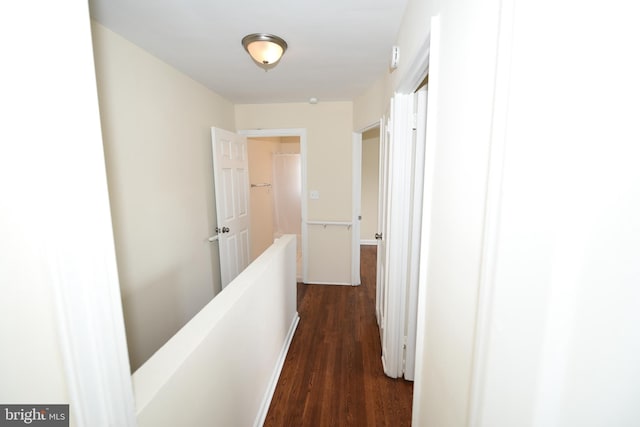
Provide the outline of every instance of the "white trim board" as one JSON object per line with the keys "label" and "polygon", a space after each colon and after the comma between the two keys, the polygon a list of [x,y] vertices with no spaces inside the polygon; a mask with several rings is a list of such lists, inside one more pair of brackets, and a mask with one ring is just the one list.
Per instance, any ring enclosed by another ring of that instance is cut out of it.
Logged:
{"label": "white trim board", "polygon": [[431,213],[433,178],[435,167],[435,154],[437,147],[437,108],[439,81],[440,41],[440,23],[439,16],[433,16],[431,20],[431,27],[429,37],[429,88],[427,96],[427,118],[425,163],[424,190],[422,217],[422,226],[420,244],[419,276],[417,310],[416,331],[416,358],[414,376],[419,380],[414,383],[412,414],[412,425],[419,425],[424,416],[420,404],[423,392],[423,384],[421,380],[424,376],[424,355],[429,344],[425,341],[425,333],[427,326],[427,288],[426,277],[429,267],[428,263],[429,257],[429,244],[431,228]]}
{"label": "white trim board", "polygon": [[514,0],[508,0],[501,3],[494,96],[493,101],[492,130],[490,146],[488,174],[487,178],[483,242],[478,291],[478,297],[472,368],[469,392],[469,405],[468,426],[477,426],[481,424],[483,413],[483,401],[491,336],[491,327],[493,311],[495,276],[495,267],[498,255],[498,244],[502,198],[503,173],[506,148],[507,117],[510,85],[510,70],[512,55]]}
{"label": "white trim board", "polygon": [[[27,69],[33,69],[51,46],[56,46],[56,56],[69,67],[42,74],[42,79],[35,84],[28,75],[8,74],[7,80],[19,77],[11,83],[17,88],[28,87],[33,94],[38,94],[38,107],[30,110],[19,108],[1,134],[4,142],[7,129],[14,147],[0,168],[3,182],[15,183],[17,191],[3,192],[3,206],[19,210],[19,220],[13,226],[34,233],[17,240],[19,258],[8,261],[18,266],[35,270],[31,280],[23,282],[20,275],[15,282],[27,285],[22,292],[50,288],[52,299],[45,304],[55,315],[53,320],[58,335],[46,337],[59,350],[64,372],[64,378],[50,384],[47,377],[42,379],[42,387],[32,396],[59,396],[58,391],[66,388],[67,400],[57,402],[70,404],[71,426],[136,426],[136,420],[118,275],[98,102],[88,8],[77,2],[67,2],[52,7],[46,2],[37,1],[35,6],[43,9],[49,19],[33,20],[27,7],[17,3],[9,9],[16,27],[6,26],[0,32],[23,39],[37,29],[47,33],[47,42],[25,45],[36,50],[28,58],[17,54],[22,50],[10,50],[4,55],[8,61],[21,60]],[[4,93],[2,105],[19,105],[28,93],[18,90]],[[22,135],[21,123],[39,123],[28,134]],[[11,369],[30,369],[32,355],[21,364]],[[55,354],[47,353],[40,362],[44,365],[54,360]],[[2,297],[10,299],[16,296],[10,288]],[[2,265],[0,281],[4,281],[6,269]],[[11,355],[19,348],[3,348]],[[60,103],[60,89],[65,87],[64,98]],[[8,151],[1,150],[4,160]],[[2,14],[8,13],[3,4]],[[30,197],[15,197],[24,194]]]}
{"label": "white trim board", "polygon": [[388,275],[385,317],[386,326],[382,344],[383,356],[385,360],[385,374],[392,378],[402,377],[404,370],[404,343],[406,320],[407,295],[409,284],[408,268],[410,261],[410,222],[406,219],[410,211],[413,192],[411,181],[412,170],[406,168],[413,167],[413,131],[410,121],[414,113],[413,94],[396,93],[392,99],[392,112],[389,168],[390,173],[389,192],[389,226],[387,240],[389,259],[387,266]]}
{"label": "white trim board", "polygon": [[427,116],[427,88],[423,87],[415,93],[415,103],[416,107],[415,114],[416,119],[413,174],[413,195],[411,203],[412,215],[411,231],[409,237],[411,246],[409,263],[410,267],[407,298],[407,320],[404,353],[404,378],[413,381],[415,377],[416,336],[417,322],[417,306],[419,287],[419,275],[421,240],[422,229],[429,228],[430,224],[422,224],[423,209],[430,209],[430,202],[425,208],[423,197],[426,192],[431,193],[431,189],[426,189],[424,180],[426,173],[425,164]]}
{"label": "white trim board", "polygon": [[309,285],[325,285],[344,286],[355,286],[351,283],[339,282],[328,282],[315,281],[311,282],[305,282],[302,284]]}
{"label": "white trim board", "polygon": [[374,240],[368,239],[363,239],[361,240],[360,241],[360,245],[375,246],[377,246],[377,240],[373,239]]}
{"label": "white trim board", "polygon": [[[416,52],[416,54],[411,62],[411,66],[407,67],[406,71],[399,82],[395,90],[397,92],[407,94],[412,93],[417,90],[420,84],[429,73],[430,63],[430,53],[432,33],[431,31],[423,41],[420,47]],[[433,25],[435,19],[439,20],[438,15],[432,18],[431,24]]]}
{"label": "white trim board", "polygon": [[263,425],[265,421],[276,387],[292,341],[300,319],[300,315],[296,312],[291,324],[281,351],[264,396],[254,423],[254,427],[259,427]]}

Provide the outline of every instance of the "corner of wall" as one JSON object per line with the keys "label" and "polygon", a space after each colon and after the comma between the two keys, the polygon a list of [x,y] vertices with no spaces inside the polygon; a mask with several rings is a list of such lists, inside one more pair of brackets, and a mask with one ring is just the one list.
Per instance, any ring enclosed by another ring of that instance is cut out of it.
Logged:
{"label": "corner of wall", "polygon": [[120,282],[126,321],[129,334],[129,349],[133,368],[138,366],[209,301],[219,287],[219,268],[216,249],[207,240],[215,227],[215,207],[212,170],[210,128],[214,126],[227,129],[235,129],[235,110],[232,103],[101,24],[92,22],[94,58],[111,208]]}
{"label": "corner of wall", "polygon": [[391,74],[385,73],[377,80],[364,92],[353,100],[353,130],[360,130],[373,124],[378,122],[387,110],[387,106],[392,95],[391,86]]}

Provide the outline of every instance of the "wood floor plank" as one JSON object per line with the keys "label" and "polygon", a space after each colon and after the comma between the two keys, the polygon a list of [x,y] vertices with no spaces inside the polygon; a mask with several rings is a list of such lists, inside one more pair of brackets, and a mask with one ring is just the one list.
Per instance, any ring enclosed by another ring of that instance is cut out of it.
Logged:
{"label": "wood floor plank", "polygon": [[413,383],[400,379],[392,379],[385,376],[382,369],[380,339],[375,313],[376,246],[362,246],[361,251],[361,273],[362,285],[358,287],[298,284],[298,310],[301,319],[291,345],[265,421],[265,426],[332,426],[410,426]]}

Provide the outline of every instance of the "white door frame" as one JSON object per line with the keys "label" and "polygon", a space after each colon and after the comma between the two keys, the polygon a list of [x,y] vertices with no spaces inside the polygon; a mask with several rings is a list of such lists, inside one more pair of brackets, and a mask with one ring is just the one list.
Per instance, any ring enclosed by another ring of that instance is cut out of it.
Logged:
{"label": "white door frame", "polygon": [[308,243],[307,214],[308,210],[307,187],[307,132],[306,128],[285,128],[283,129],[257,129],[237,130],[238,134],[251,138],[282,137],[295,136],[299,137],[300,145],[301,167],[301,220],[302,256],[302,279],[303,283],[308,283]]}
{"label": "white door frame", "polygon": [[[411,232],[409,237],[411,242],[410,253],[410,267],[408,284],[407,309],[407,317],[408,321],[406,327],[404,378],[410,380],[414,380],[415,374],[415,363],[417,316],[417,308],[419,281],[419,271],[421,247],[421,237],[419,233],[423,227],[422,220],[424,205],[424,194],[431,191],[424,186],[430,182],[425,182],[426,144],[427,96],[427,89],[423,88],[416,93],[415,102],[415,125],[414,136],[415,140],[413,181],[412,214]],[[428,223],[423,226],[428,227]]]}
{"label": "white door frame", "polygon": [[392,119],[390,124],[389,181],[388,185],[389,199],[389,227],[386,238],[387,250],[390,255],[387,266],[388,277],[384,307],[385,321],[382,348],[382,358],[385,374],[393,378],[402,377],[404,369],[404,352],[407,318],[406,312],[410,262],[410,222],[407,217],[411,212],[412,188],[411,171],[414,157],[413,148],[413,94],[395,93],[392,99]]}
{"label": "white door frame", "polygon": [[[422,223],[421,238],[411,237],[419,231],[413,230],[406,220],[406,212],[412,211],[412,215],[424,216],[424,212],[415,212],[412,207],[412,201],[418,192],[423,192],[424,188],[415,188],[416,182],[412,181],[410,174],[397,173],[408,164],[414,166],[416,153],[412,151],[413,131],[417,121],[414,117],[414,94],[429,72],[431,60],[431,42],[433,37],[439,30],[439,18],[434,16],[430,33],[417,50],[395,90],[391,106],[394,118],[391,124],[390,180],[389,185],[391,209],[390,231],[386,237],[390,255],[387,267],[389,282],[397,285],[387,287],[385,322],[382,346],[383,352],[383,365],[386,375],[393,377],[404,376],[409,379],[421,375],[421,355],[424,350],[421,338],[423,334],[424,320],[424,282],[423,278],[426,273],[425,254],[422,249],[428,240],[430,222],[420,218]],[[407,359],[411,362],[419,361],[408,373],[405,371]],[[423,200],[424,210],[430,210],[429,199]],[[422,171],[423,175],[432,173],[433,165],[427,164],[431,169]],[[412,274],[417,268],[416,263],[420,263],[419,274]],[[416,298],[409,306],[407,303],[408,298]],[[418,252],[420,256],[412,257],[413,252]],[[407,351],[413,351],[412,355],[407,358]],[[427,240],[423,241],[426,234]]]}
{"label": "white door frame", "polygon": [[[422,226],[420,239],[419,279],[418,286],[416,324],[415,359],[414,378],[423,378],[425,368],[424,364],[425,342],[427,299],[427,288],[426,277],[429,267],[429,244],[431,232],[431,211],[433,187],[433,176],[435,168],[435,156],[437,145],[437,102],[439,83],[440,40],[440,16],[432,16],[430,24],[430,32],[427,38],[423,42],[414,61],[417,67],[421,65],[428,69],[429,79],[429,88],[427,98],[427,111],[425,141],[425,164],[422,218]],[[423,392],[422,388],[423,382],[418,380],[414,385],[412,412],[412,425],[418,425],[423,416],[420,405]],[[413,84],[418,85],[425,77],[407,75],[409,85]]]}
{"label": "white door frame", "polygon": [[389,145],[389,127],[390,117],[384,116],[380,119],[379,174],[379,180],[378,187],[379,191],[378,210],[378,231],[381,235],[377,239],[377,249],[376,266],[377,270],[376,275],[376,317],[380,332],[381,343],[382,342],[383,330],[385,323],[384,319],[383,300],[384,286],[386,286],[387,274],[388,255],[386,250],[387,220],[388,214],[387,210],[389,169],[388,171]]}
{"label": "white door frame", "polygon": [[[62,389],[67,387],[67,399],[53,403],[68,403],[75,425],[113,426],[132,427],[137,425],[119,284],[98,103],[88,8],[79,2],[69,2],[51,7],[48,2],[36,1],[36,7],[45,7],[52,19],[37,21],[31,19],[31,5],[18,2],[0,6],[0,13],[12,16],[11,24],[0,29],[3,38],[9,35],[28,41],[18,50],[11,49],[6,53],[9,62],[24,61],[25,68],[34,69],[51,46],[57,46],[57,55],[65,62],[72,61],[67,70],[41,74],[43,79],[35,84],[30,74],[8,73],[15,90],[4,93],[0,108],[21,105],[25,96],[22,87],[29,87],[38,97],[38,107],[31,110],[16,107],[12,113],[12,123],[5,125],[0,133],[3,141],[11,141],[1,151],[3,159],[0,177],[16,190],[2,195],[10,218],[15,218],[15,226],[33,234],[4,238],[7,250],[18,248],[9,256],[10,268],[0,268],[0,280],[3,284],[3,298],[21,297],[22,293],[11,293],[19,286],[25,285],[24,291],[45,290],[34,299],[48,310],[34,321],[51,321],[58,333],[48,336],[49,329],[42,331],[51,348],[58,348],[65,378],[50,384],[44,378],[41,390],[34,390],[33,396],[59,396]],[[23,37],[37,30],[47,32],[47,43],[36,43]],[[38,123],[30,134],[24,134],[22,124]],[[17,348],[5,348],[11,361]],[[66,87],[65,99],[61,100],[58,87]],[[35,53],[27,57],[20,53],[27,47]],[[30,268],[30,274],[20,274],[20,267]],[[51,361],[57,355],[48,353],[43,360]],[[25,336],[25,340],[38,340],[38,336]],[[10,282],[8,289],[4,288],[5,281]],[[16,304],[29,304],[23,299]],[[25,361],[25,369],[32,363]]]}

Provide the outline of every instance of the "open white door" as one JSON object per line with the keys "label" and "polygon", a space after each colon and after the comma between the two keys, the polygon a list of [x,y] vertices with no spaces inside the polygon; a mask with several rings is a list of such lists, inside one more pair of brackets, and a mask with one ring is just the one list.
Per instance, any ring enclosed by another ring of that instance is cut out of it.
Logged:
{"label": "open white door", "polygon": [[380,307],[382,312],[381,337],[383,369],[386,375],[393,378],[403,377],[405,366],[405,350],[407,342],[406,326],[407,322],[407,302],[411,268],[412,242],[411,238],[413,209],[412,201],[415,188],[413,180],[415,155],[414,151],[414,94],[404,94],[396,93],[391,102],[389,120],[385,137],[387,160],[385,199],[386,207],[382,240],[384,248],[384,266],[383,287],[381,291],[382,303]]}
{"label": "open white door", "polygon": [[[212,128],[212,146],[217,225],[216,229],[219,246],[221,277],[222,288],[226,287],[236,276],[248,266],[250,258],[249,219],[249,190],[247,144],[246,137],[222,129]],[[214,240],[216,236],[212,236],[209,240]]]}

